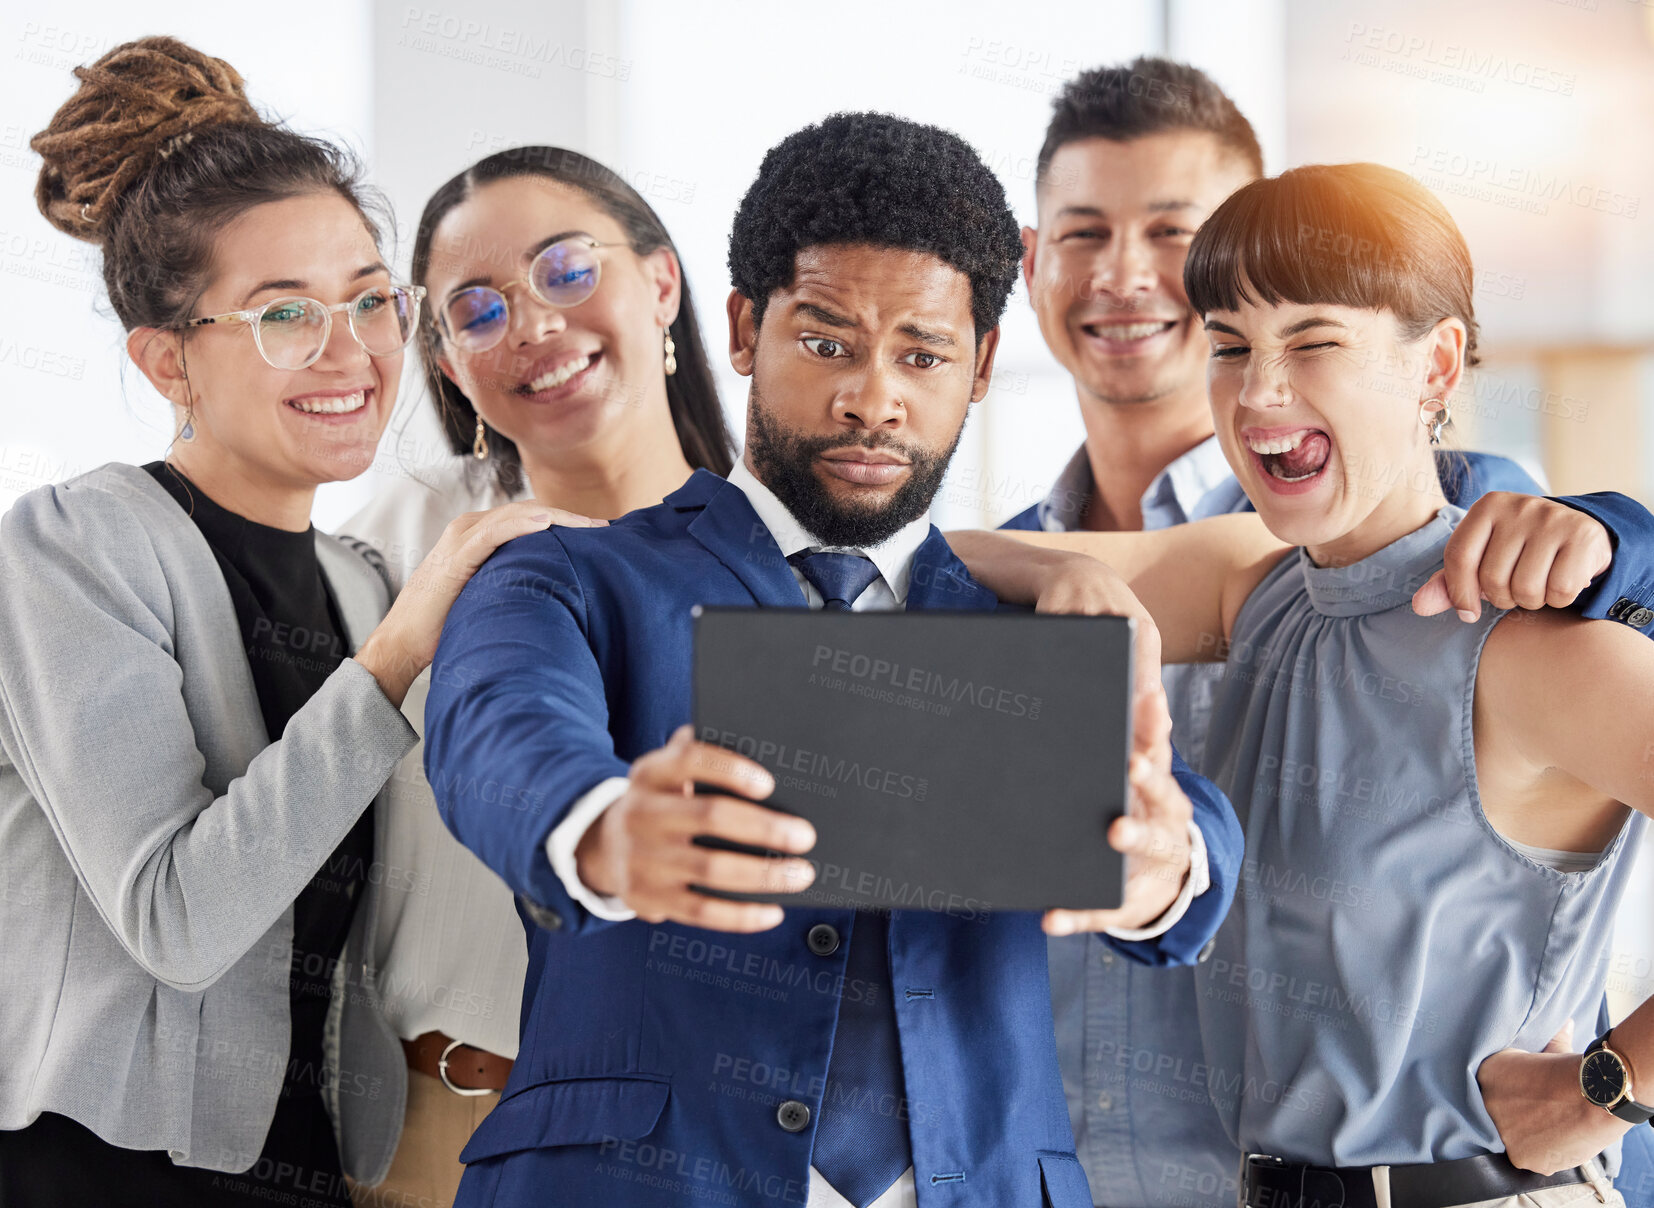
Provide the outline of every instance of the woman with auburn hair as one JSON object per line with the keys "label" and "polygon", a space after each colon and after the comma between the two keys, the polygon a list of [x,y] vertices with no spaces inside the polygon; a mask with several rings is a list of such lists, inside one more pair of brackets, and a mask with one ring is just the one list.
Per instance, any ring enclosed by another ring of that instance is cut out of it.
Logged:
{"label": "woman with auburn hair", "polygon": [[[1257,511],[1148,534],[1032,535],[1034,544],[1095,555],[1120,571],[1159,626],[1167,661],[1225,661],[1203,768],[1233,800],[1246,830],[1247,869],[1233,909],[1196,981],[1211,1097],[1246,1158],[1242,1202],[1255,1206],[1621,1203],[1596,1157],[1654,1113],[1654,1007],[1646,1004],[1580,1054],[1566,1052],[1570,1029],[1589,1039],[1603,998],[1610,928],[1654,794],[1644,759],[1654,740],[1654,648],[1635,630],[1560,612],[1609,564],[1609,539],[1593,519],[1563,503],[1494,493],[1467,513],[1445,503],[1432,454],[1475,348],[1471,258],[1449,214],[1410,177],[1372,164],[1304,167],[1242,187],[1202,227],[1190,248],[1185,283],[1211,340],[1210,398],[1221,446]],[[1043,574],[1070,585],[1108,577],[1069,558],[1037,573],[985,534],[955,544],[994,591],[1027,600]],[[1478,586],[1493,608],[1472,607]]]}
{"label": "woman with auburn hair", "polygon": [[362,957],[377,905],[384,812],[373,803],[415,737],[398,709],[410,683],[431,660],[447,610],[472,572],[503,541],[559,519],[533,503],[455,519],[393,605],[378,560],[309,526],[315,488],[365,470],[392,409],[423,291],[393,281],[352,159],[333,146],[263,120],[232,66],[168,37],[122,44],[76,74],[82,83],[31,145],[44,157],[37,202],[54,227],[101,247],[105,283],[132,360],[173,407],[176,437],[163,458],[143,466],[113,464],[22,496],[0,521],[0,555],[9,569],[0,602],[0,981],[0,1032],[10,1043],[0,1082],[0,1204],[348,1205],[344,1171],[372,1181],[388,1165],[400,1117],[405,1070]]}
{"label": "woman with auburn hair", "polygon": [[[672,241],[654,210],[620,176],[576,151],[530,145],[493,154],[446,182],[427,202],[418,227],[411,272],[432,303],[419,342],[425,381],[453,454],[444,464],[415,470],[380,495],[340,530],[382,552],[397,583],[457,514],[530,497],[569,511],[608,519],[660,501],[698,468],[728,473],[732,444],[715,389],[690,291]],[[371,951],[385,1010],[405,1049],[410,1073],[404,1135],[384,1183],[356,1191],[361,1204],[452,1203],[461,1175],[460,1150],[497,1100],[517,1052],[519,1011],[527,963],[523,929],[508,888],[443,826],[416,747],[387,788],[386,864],[409,875],[388,880]],[[535,785],[480,784],[473,789],[501,808],[535,808]],[[428,675],[416,680],[403,707],[408,720],[421,732]]]}

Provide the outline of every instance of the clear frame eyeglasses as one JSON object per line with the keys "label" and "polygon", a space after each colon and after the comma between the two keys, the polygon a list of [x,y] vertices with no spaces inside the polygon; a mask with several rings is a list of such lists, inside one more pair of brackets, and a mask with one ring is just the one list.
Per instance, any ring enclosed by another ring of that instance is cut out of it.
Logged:
{"label": "clear frame eyeglasses", "polygon": [[[525,282],[535,298],[546,305],[561,309],[577,306],[594,294],[601,276],[601,260],[594,254],[596,249],[622,245],[601,242],[584,235],[560,240],[541,250],[530,265],[526,277],[505,287]],[[442,335],[458,349],[478,354],[499,344],[510,325],[509,303],[502,291],[485,285],[456,291],[442,306],[436,318]]]}
{"label": "clear frame eyeglasses", "polygon": [[320,359],[330,337],[333,313],[345,311],[350,332],[357,343],[372,356],[391,356],[404,349],[416,332],[419,309],[426,292],[423,286],[374,286],[347,302],[328,305],[307,297],[281,297],[251,309],[198,318],[183,324],[184,328],[238,322],[250,325],[258,351],[272,367],[288,371],[306,368]]}

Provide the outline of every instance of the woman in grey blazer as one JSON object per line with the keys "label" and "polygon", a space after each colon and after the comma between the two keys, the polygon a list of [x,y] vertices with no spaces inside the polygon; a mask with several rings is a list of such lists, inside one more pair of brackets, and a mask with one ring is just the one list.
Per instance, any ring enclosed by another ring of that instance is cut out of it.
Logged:
{"label": "woman in grey blazer", "polygon": [[421,291],[392,284],[349,159],[331,146],[264,122],[247,101],[234,68],[168,38],[145,38],[76,71],[83,85],[32,144],[45,160],[36,196],[49,222],[103,248],[105,282],[137,366],[175,408],[179,434],[164,463],[108,466],[23,496],[0,521],[0,1031],[0,1204],[349,1204],[342,1171],[371,1183],[384,1174],[401,1124],[405,1066],[362,955],[382,882],[398,873],[375,862],[375,799],[416,737],[398,708],[411,682],[430,661],[447,609],[474,569],[504,540],[545,526],[559,514],[528,502],[456,519],[392,605],[382,567],[354,547],[314,532],[308,518],[316,485],[365,470],[392,409]]}

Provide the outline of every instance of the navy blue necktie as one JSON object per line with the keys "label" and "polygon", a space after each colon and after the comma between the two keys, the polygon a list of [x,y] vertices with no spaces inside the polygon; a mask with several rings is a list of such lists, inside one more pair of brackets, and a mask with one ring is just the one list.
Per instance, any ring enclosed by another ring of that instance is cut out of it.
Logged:
{"label": "navy blue necktie", "polygon": [[858,1208],[864,1208],[890,1187],[912,1163],[905,1092],[888,957],[888,915],[878,911],[860,910],[855,912],[838,1018],[811,1162],[832,1187]]}
{"label": "navy blue necktie", "polygon": [[[861,909],[855,913],[835,1034],[811,1163],[834,1189],[859,1208],[874,1202],[912,1163],[899,1041],[895,1017],[888,952],[888,915]],[[854,554],[822,552],[795,555],[789,560],[822,595],[825,610],[849,610],[855,600],[880,574],[870,559]]]}
{"label": "navy blue necktie", "polygon": [[822,594],[825,610],[849,611],[857,597],[880,576],[880,572],[873,562],[863,555],[833,552],[796,553],[787,560]]}

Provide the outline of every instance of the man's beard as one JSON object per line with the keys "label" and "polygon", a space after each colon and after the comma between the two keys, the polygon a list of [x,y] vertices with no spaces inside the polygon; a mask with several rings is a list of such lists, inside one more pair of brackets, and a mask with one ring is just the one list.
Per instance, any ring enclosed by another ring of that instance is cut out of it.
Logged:
{"label": "man's beard", "polygon": [[[755,382],[750,392],[747,452],[754,472],[805,529],[825,545],[864,548],[880,544],[928,511],[961,436],[963,427],[946,450],[938,453],[876,433],[847,433],[829,437],[807,437],[787,428],[766,409]],[[840,503],[817,476],[814,466],[823,451],[852,447],[885,449],[909,460],[911,468],[907,478],[883,506]]]}

